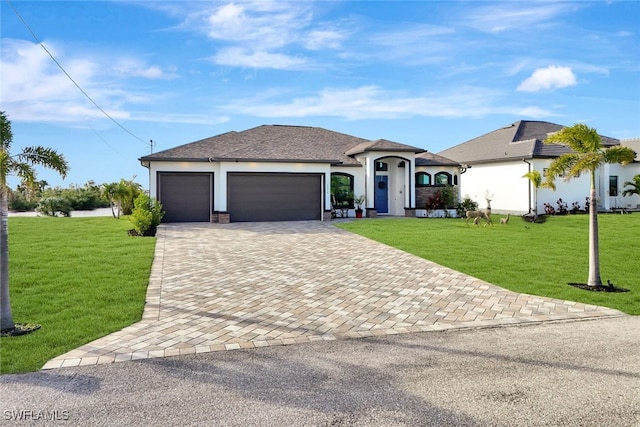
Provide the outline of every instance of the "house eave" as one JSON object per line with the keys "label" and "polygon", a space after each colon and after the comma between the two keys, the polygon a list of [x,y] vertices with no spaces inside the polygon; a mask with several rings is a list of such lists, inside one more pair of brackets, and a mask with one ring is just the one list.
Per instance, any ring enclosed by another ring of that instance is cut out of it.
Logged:
{"label": "house eave", "polygon": [[146,162],[146,163],[162,161],[169,162],[210,162],[214,160],[211,158],[169,158],[149,156],[145,156],[138,159],[141,163]]}

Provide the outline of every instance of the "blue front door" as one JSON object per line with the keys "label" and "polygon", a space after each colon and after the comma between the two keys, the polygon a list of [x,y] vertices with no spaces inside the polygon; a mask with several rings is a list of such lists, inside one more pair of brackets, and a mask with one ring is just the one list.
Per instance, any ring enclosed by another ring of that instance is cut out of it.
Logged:
{"label": "blue front door", "polygon": [[388,213],[388,176],[375,176],[375,208],[378,213]]}

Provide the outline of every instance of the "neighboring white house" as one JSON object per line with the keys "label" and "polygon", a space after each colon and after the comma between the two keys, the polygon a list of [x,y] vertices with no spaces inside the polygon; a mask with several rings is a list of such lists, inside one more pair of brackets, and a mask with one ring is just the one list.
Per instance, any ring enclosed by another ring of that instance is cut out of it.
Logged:
{"label": "neighboring white house", "polygon": [[[210,221],[215,222],[309,220],[330,219],[334,200],[354,215],[353,196],[366,195],[366,215],[416,216],[416,178],[421,180],[419,187],[453,184],[458,182],[457,163],[421,156],[426,150],[386,140],[372,141],[316,127],[271,125],[266,125],[239,132],[230,132],[141,157],[141,164],[149,169],[149,193],[161,202],[166,213],[164,220],[170,222]],[[435,179],[425,186],[425,174]]]}
{"label": "neighboring white house", "polygon": [[[528,179],[521,177],[528,172],[537,169],[544,177],[544,172],[555,158],[570,151],[566,146],[542,143],[550,134],[561,130],[564,126],[547,122],[522,120],[437,153],[457,162],[467,169],[461,180],[459,189],[461,197],[469,197],[484,207],[486,194],[492,200],[491,205],[494,212],[525,214],[536,208],[536,192]],[[640,201],[638,196],[622,197],[624,182],[632,180],[634,175],[640,174],[640,163],[636,162],[628,165],[605,165],[597,171],[598,208],[602,210],[610,210],[618,208],[640,209]],[[566,181],[560,178],[556,182],[556,191],[541,188],[537,192],[537,212],[544,213],[544,203],[549,203],[555,208],[560,198],[571,208],[573,203],[578,203],[583,210],[590,186],[588,175]],[[621,141],[613,138],[601,136],[604,146],[626,145],[639,152],[638,139]]]}

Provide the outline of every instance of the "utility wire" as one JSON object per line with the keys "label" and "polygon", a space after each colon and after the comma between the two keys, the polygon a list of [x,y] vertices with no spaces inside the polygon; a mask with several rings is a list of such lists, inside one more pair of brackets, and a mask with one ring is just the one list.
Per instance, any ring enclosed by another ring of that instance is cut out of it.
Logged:
{"label": "utility wire", "polygon": [[59,68],[90,102],[108,118],[114,123],[128,134],[142,142],[146,145],[150,145],[147,142],[130,131],[117,121],[95,102],[69,74],[55,58],[46,47],[39,39],[31,28],[9,0],[5,0],[6,2],[23,23],[34,39],[44,50]]}

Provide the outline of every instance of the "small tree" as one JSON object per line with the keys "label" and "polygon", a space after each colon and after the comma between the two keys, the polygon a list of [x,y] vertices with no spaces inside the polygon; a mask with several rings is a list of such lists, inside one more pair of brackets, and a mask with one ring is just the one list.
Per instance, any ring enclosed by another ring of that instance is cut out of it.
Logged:
{"label": "small tree", "polygon": [[556,188],[554,182],[543,182],[542,177],[539,171],[535,170],[531,170],[522,176],[524,178],[528,178],[531,183],[534,189],[534,222],[538,216],[537,210],[538,196],[537,198],[538,189],[544,187],[553,189],[555,191]]}
{"label": "small tree", "polygon": [[624,183],[624,186],[628,186],[631,188],[625,188],[622,194],[624,196],[640,195],[640,174],[633,176],[633,181],[628,181]]}
{"label": "small tree", "polygon": [[130,219],[137,234],[141,236],[154,235],[156,229],[164,215],[161,204],[156,199],[152,199],[144,193],[142,193],[134,200],[134,207]]}
{"label": "small tree", "polygon": [[13,155],[10,152],[13,136],[10,122],[7,118],[4,111],[0,111],[0,240],[0,332],[10,332],[16,329],[11,310],[9,297],[8,226],[8,193],[7,178],[9,174],[15,174],[27,188],[34,188],[37,184],[34,166],[39,165],[55,170],[64,178],[69,168],[65,158],[53,149],[37,146],[23,148],[20,153]]}
{"label": "small tree", "polygon": [[596,130],[583,124],[575,124],[574,126],[564,128],[548,137],[544,143],[567,145],[573,152],[561,155],[553,161],[549,167],[546,177],[546,185],[552,186],[555,179],[561,175],[565,175],[569,179],[578,177],[581,173],[586,172],[590,173],[589,246],[589,271],[587,285],[592,286],[602,286],[602,280],[600,275],[597,202],[596,183],[596,170],[605,163],[612,163],[627,164],[633,161],[636,153],[628,147],[614,146],[605,149],[599,135]]}

